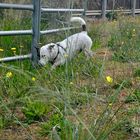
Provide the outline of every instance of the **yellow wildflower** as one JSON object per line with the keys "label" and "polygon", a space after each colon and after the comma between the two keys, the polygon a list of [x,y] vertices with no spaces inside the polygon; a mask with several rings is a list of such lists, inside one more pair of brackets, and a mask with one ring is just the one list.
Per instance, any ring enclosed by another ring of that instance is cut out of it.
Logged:
{"label": "yellow wildflower", "polygon": [[13,76],[12,72],[7,72],[6,75],[7,78],[11,78]]}
{"label": "yellow wildflower", "polygon": [[32,77],[32,81],[36,81],[36,78],[34,77]]}
{"label": "yellow wildflower", "polygon": [[112,83],[113,81],[113,79],[109,76],[107,76],[106,79],[108,83]]}
{"label": "yellow wildflower", "polygon": [[11,48],[12,51],[16,51],[16,48]]}
{"label": "yellow wildflower", "polygon": [[0,52],[3,52],[5,50],[1,48],[0,47]]}

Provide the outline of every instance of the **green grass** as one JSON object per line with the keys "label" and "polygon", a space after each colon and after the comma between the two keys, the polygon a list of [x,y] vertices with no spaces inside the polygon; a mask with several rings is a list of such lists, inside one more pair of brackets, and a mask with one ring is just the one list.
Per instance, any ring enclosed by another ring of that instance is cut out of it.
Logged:
{"label": "green grass", "polygon": [[[139,86],[140,81],[139,78],[139,69],[136,64],[139,64],[139,30],[139,18],[134,19],[130,19],[126,24],[123,20],[107,22],[102,22],[97,25],[97,24],[90,25],[89,34],[93,40],[94,43],[92,49],[95,51],[99,51],[105,48],[109,51],[114,54],[112,58],[106,58],[109,56],[100,56],[99,58],[97,53],[93,58],[86,60],[84,55],[80,54],[70,62],[51,71],[51,65],[49,64],[44,67],[36,69],[32,67],[30,60],[11,62],[4,64],[5,63],[0,64],[0,130],[0,136],[4,137],[4,130],[9,129],[11,132],[13,127],[17,131],[21,129],[32,139],[35,137],[39,139],[44,139],[45,137],[49,137],[49,139],[56,140],[58,139],[63,140],[108,140],[123,140],[139,138],[138,134],[134,134],[133,129],[139,124],[132,121],[139,115],[139,105],[140,99],[139,95],[140,91]],[[10,56],[14,54],[11,48],[16,47],[16,54],[27,54],[30,50],[31,42],[31,38],[27,36],[22,36],[18,37],[0,37],[0,46],[5,50],[0,53],[0,57]],[[58,41],[66,37],[66,33],[61,36],[59,32],[57,35],[50,35],[47,37],[42,37],[41,39],[42,45],[51,41]],[[5,30],[11,29],[19,22],[11,22],[5,19],[5,21],[0,21],[6,23],[1,27]],[[106,81],[106,76],[111,76],[114,81],[110,83]],[[23,23],[24,28],[29,28],[28,20],[27,23]],[[19,139],[19,136],[14,133],[12,133],[15,137],[15,139]],[[133,29],[135,29],[136,34],[133,38]],[[35,124],[38,129],[33,128]],[[119,46],[122,42],[123,47]],[[5,139],[11,139],[5,136]],[[128,35],[126,32],[128,28]]]}
{"label": "green grass", "polygon": [[140,57],[139,50],[139,43],[140,45],[139,39],[139,35],[140,35],[138,30],[139,30],[138,22],[136,25],[137,19],[132,19],[128,17],[126,23],[126,19],[120,19],[118,23],[117,22],[118,30],[116,32],[112,33],[110,40],[108,42],[108,47],[112,49],[114,52],[114,56],[113,58],[118,61],[127,62],[136,62],[140,60],[139,55]]}

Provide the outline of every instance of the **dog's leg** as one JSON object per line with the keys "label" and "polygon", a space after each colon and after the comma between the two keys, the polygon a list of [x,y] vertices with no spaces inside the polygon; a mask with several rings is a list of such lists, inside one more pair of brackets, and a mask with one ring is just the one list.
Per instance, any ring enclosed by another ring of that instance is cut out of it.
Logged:
{"label": "dog's leg", "polygon": [[92,57],[93,57],[94,54],[93,51],[92,51],[89,49],[86,48],[83,50],[85,55],[87,58],[88,59]]}

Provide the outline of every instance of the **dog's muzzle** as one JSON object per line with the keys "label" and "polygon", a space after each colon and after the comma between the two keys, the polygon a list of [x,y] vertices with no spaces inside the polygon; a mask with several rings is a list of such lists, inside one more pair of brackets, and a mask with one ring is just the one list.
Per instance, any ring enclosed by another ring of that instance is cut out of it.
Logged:
{"label": "dog's muzzle", "polygon": [[44,65],[39,62],[41,61],[38,61],[38,65],[39,67],[43,67]]}

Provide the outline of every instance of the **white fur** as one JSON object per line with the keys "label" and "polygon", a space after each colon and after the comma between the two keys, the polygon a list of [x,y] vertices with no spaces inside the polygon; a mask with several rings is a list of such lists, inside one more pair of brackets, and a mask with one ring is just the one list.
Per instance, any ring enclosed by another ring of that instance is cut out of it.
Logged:
{"label": "white fur", "polygon": [[70,22],[78,22],[82,25],[86,25],[86,22],[80,17],[71,17]]}
{"label": "white fur", "polygon": [[[84,53],[87,57],[91,57],[93,53],[91,50],[92,45],[92,41],[90,37],[88,36],[86,31],[82,31],[79,33],[77,33],[68,37],[62,41],[58,43],[61,45],[59,46],[53,43],[51,43],[41,47],[40,52],[40,58],[39,63],[42,65],[46,65],[49,61],[53,61],[55,57],[56,57],[55,61],[53,62],[52,69],[54,69],[56,67],[65,63],[67,59],[70,60],[77,54],[77,52],[83,51]],[[82,25],[86,25],[85,21],[82,18],[78,17],[73,17],[69,20],[72,22],[78,22]],[[58,53],[59,50],[59,55]],[[51,47],[52,46],[54,47]],[[61,46],[63,47],[60,47]]]}

